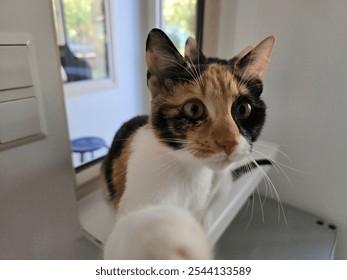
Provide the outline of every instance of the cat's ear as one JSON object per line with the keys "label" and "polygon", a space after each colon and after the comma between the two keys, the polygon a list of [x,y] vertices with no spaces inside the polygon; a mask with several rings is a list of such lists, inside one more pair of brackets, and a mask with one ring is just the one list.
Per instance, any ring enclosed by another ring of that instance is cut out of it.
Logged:
{"label": "cat's ear", "polygon": [[253,48],[249,47],[244,50],[237,56],[229,61],[233,63],[234,70],[241,76],[245,79],[250,78],[262,78],[265,72],[271,56],[272,50],[274,46],[275,42],[275,36],[269,36],[252,49]]}
{"label": "cat's ear", "polygon": [[206,58],[201,51],[197,44],[196,40],[191,37],[189,37],[186,42],[185,47],[185,51],[184,55],[185,57],[188,61],[193,63],[196,64],[204,63],[206,59]]}
{"label": "cat's ear", "polygon": [[247,47],[241,51],[238,55],[235,56],[227,62],[232,66],[237,65],[237,64],[240,60],[241,59],[254,49],[254,47],[250,46]]}
{"label": "cat's ear", "polygon": [[169,90],[173,84],[173,80],[178,79],[182,70],[186,68],[186,64],[185,60],[168,37],[162,30],[158,29],[152,29],[149,34],[147,38],[146,45],[146,62],[148,71],[147,72],[147,82],[149,87],[151,91],[154,96],[160,92],[164,90]]}

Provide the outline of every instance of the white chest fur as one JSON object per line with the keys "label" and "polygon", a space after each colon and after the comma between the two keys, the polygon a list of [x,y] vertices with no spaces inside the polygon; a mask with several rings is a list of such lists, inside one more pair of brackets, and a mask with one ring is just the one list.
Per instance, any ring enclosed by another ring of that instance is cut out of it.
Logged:
{"label": "white chest fur", "polygon": [[199,161],[195,159],[186,151],[179,150],[174,151],[158,141],[149,128],[146,126],[139,129],[133,139],[132,152],[129,158],[127,170],[126,184],[126,188],[119,206],[119,214],[124,214],[147,205],[152,204],[171,203],[190,210],[196,217],[200,216],[204,209],[211,187],[213,174],[212,170],[202,165]]}

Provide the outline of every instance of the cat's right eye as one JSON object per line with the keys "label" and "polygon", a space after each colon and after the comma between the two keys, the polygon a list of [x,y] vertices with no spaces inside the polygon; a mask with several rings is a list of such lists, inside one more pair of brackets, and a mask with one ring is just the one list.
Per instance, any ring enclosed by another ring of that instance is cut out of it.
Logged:
{"label": "cat's right eye", "polygon": [[252,111],[252,107],[249,103],[245,102],[243,102],[237,106],[236,109],[236,118],[240,120],[244,120],[250,117]]}
{"label": "cat's right eye", "polygon": [[205,107],[201,101],[199,100],[190,100],[183,105],[183,111],[186,117],[187,117],[193,120],[197,120],[202,118],[204,116],[205,112]]}

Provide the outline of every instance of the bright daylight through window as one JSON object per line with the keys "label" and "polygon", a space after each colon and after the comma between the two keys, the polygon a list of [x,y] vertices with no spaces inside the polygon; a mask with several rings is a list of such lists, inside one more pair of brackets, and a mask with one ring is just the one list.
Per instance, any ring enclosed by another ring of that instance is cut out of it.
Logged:
{"label": "bright daylight through window", "polygon": [[162,0],[161,3],[162,14],[161,15],[161,27],[169,37],[175,45],[178,50],[183,53],[186,40],[189,36],[195,37],[196,30],[197,4],[197,0]]}
{"label": "bright daylight through window", "polygon": [[107,48],[104,0],[54,0],[54,8],[56,21],[56,25],[59,37],[58,42],[64,81],[69,82],[85,80],[90,80],[107,78],[109,74],[107,59]]}

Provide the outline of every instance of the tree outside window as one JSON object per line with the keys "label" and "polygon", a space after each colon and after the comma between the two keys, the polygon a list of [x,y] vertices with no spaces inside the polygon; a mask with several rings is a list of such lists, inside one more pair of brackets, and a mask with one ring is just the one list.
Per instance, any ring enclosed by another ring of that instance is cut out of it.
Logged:
{"label": "tree outside window", "polygon": [[162,16],[161,20],[162,24],[162,28],[166,33],[175,45],[180,52],[183,53],[185,44],[187,37],[191,36],[195,36],[196,24],[196,12],[197,0],[162,0]]}

